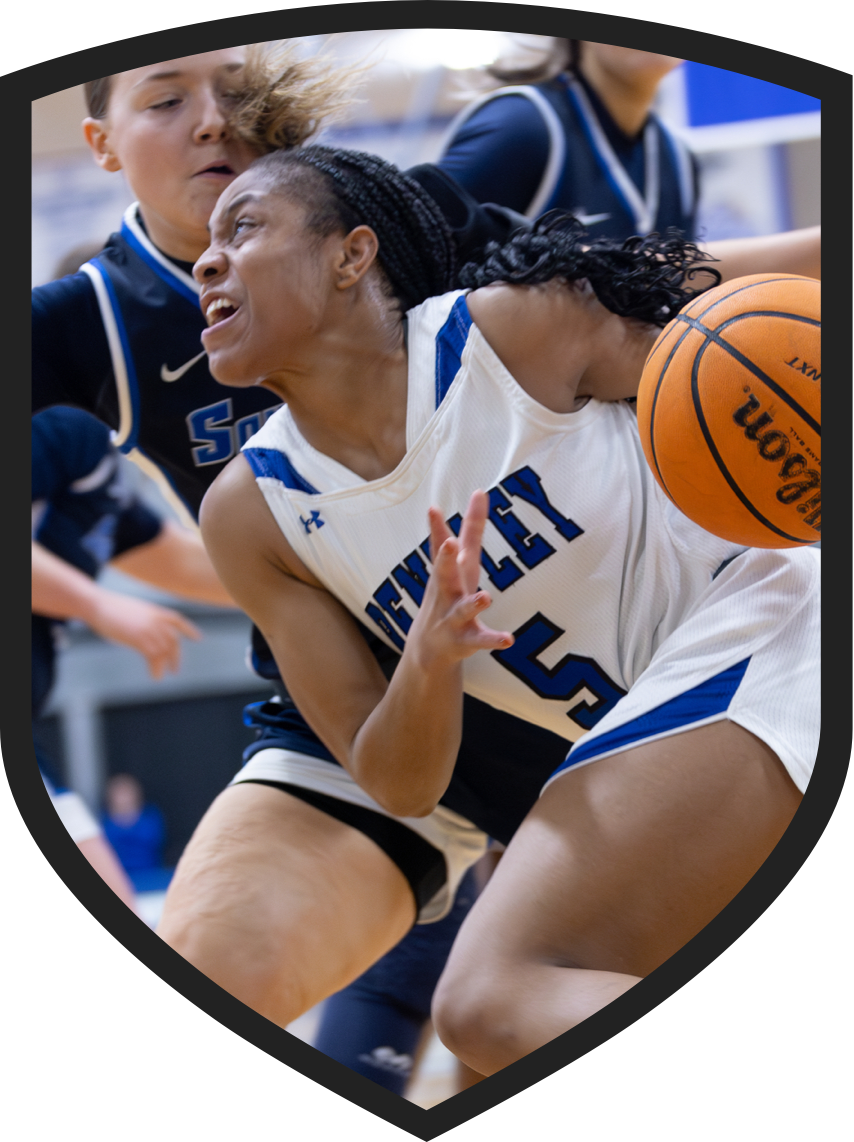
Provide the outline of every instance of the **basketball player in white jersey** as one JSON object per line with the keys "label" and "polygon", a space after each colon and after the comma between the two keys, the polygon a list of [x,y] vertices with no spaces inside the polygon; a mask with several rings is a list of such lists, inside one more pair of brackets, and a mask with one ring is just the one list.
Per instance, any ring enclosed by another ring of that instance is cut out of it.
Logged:
{"label": "basketball player in white jersey", "polygon": [[[260,160],[224,193],[212,217],[212,245],[194,269],[209,327],[203,338],[215,377],[230,385],[264,385],[286,402],[217,481],[204,504],[203,535],[225,584],[264,631],[297,705],[346,773],[387,811],[416,819],[432,812],[451,780],[460,736],[463,691],[561,734],[573,748],[511,843],[495,877],[465,924],[440,988],[435,1014],[444,1041],[477,1072],[491,1074],[594,1013],[662,962],[712,919],[763,863],[792,819],[816,757],[818,730],[818,552],[749,552],[708,535],[681,516],[659,492],[643,460],[630,404],[655,333],[688,299],[697,250],[659,238],[618,249],[544,226],[516,240],[469,277],[475,292],[442,294],[454,272],[447,227],[418,187],[379,159],[312,147]],[[231,788],[200,828],[181,862],[161,928],[163,936],[227,989],[249,991],[228,941],[229,900],[252,871],[253,901],[277,931],[286,962],[278,976],[256,981],[256,997],[291,1018],[322,995],[361,939],[390,940],[408,911],[402,883],[365,883],[358,866],[329,844],[321,813],[289,837],[285,809],[248,782]],[[354,618],[369,622],[403,656],[389,683],[366,650]],[[478,618],[491,601],[497,631]]]}

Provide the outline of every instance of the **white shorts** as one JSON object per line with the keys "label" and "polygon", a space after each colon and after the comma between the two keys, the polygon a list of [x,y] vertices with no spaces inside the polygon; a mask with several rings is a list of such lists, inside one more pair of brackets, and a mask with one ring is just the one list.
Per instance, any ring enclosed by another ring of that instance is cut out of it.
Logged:
{"label": "white shorts", "polygon": [[576,767],[639,745],[725,719],[743,726],[773,749],[802,793],[813,771],[819,744],[821,698],[820,553],[812,547],[797,554],[795,576],[775,581],[758,573],[764,562],[761,554],[750,552],[756,558],[734,560],[717,578],[686,619],[659,647],[649,664],[628,692],[596,726],[573,746],[566,760],[545,783]]}
{"label": "white shorts", "polygon": [[418,912],[417,923],[430,923],[441,919],[450,911],[460,882],[467,869],[479,859],[488,847],[488,836],[464,818],[440,804],[429,816],[421,818],[400,818],[388,813],[363,790],[342,766],[312,756],[281,748],[262,749],[252,757],[232,781],[232,785],[246,781],[276,782],[298,786],[374,812],[397,822],[413,831],[442,853],[446,870],[445,883]]}

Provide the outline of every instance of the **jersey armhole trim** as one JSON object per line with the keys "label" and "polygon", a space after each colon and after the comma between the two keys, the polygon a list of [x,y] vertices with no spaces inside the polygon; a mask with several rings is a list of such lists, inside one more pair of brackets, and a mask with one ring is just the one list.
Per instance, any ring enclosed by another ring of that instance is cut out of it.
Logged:
{"label": "jersey armhole trim", "polygon": [[538,188],[524,213],[527,218],[536,219],[554,194],[566,160],[566,139],[559,117],[549,102],[538,89],[527,85],[505,87],[476,99],[459,113],[450,126],[441,147],[440,153],[444,154],[462,126],[482,107],[496,98],[508,95],[519,95],[529,100],[539,111],[542,116],[549,135],[549,155]]}
{"label": "jersey armhole trim", "polygon": [[80,268],[89,278],[93,285],[107,339],[117,392],[119,415],[119,425],[113,440],[114,445],[122,451],[128,451],[136,445],[135,423],[138,401],[136,379],[127,337],[115,294],[106,271],[95,259],[84,264]]}

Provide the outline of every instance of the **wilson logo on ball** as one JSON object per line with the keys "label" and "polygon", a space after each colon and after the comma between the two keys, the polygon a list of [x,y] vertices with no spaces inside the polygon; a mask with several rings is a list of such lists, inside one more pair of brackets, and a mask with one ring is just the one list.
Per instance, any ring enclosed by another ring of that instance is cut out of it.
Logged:
{"label": "wilson logo on ball", "polygon": [[[792,454],[790,438],[782,431],[773,428],[765,432],[761,432],[773,423],[773,416],[766,411],[760,412],[761,404],[751,392],[746,402],[739,407],[733,415],[733,422],[743,429],[747,439],[758,443],[758,452],[762,459],[772,463],[784,459],[778,473],[779,479],[788,481],[776,490],[776,498],[781,504],[788,505],[799,502],[808,492],[813,493],[806,502],[798,505],[796,510],[805,516],[804,522],[819,534],[821,530],[821,471],[809,467],[807,458],[799,452]],[[749,418],[759,413],[754,419]]]}

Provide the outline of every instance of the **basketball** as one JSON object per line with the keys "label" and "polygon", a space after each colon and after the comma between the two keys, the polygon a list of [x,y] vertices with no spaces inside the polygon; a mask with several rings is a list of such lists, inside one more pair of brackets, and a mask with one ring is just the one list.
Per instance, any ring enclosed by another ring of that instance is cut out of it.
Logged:
{"label": "basketball", "polygon": [[690,303],[663,329],[646,361],[637,400],[638,421],[645,456],[662,490],[686,516],[713,534],[748,547],[782,548],[814,543],[821,538],[821,359],[820,282],[811,278],[780,274],[760,274],[734,280],[707,291]]}

